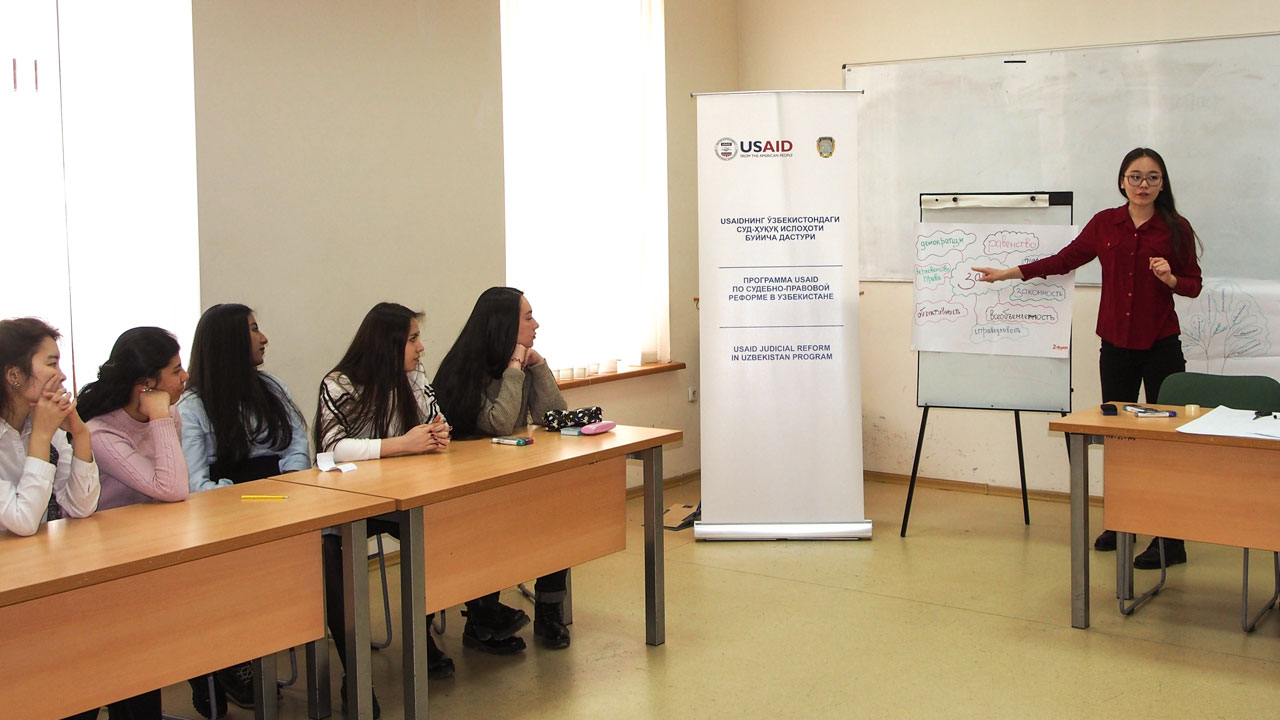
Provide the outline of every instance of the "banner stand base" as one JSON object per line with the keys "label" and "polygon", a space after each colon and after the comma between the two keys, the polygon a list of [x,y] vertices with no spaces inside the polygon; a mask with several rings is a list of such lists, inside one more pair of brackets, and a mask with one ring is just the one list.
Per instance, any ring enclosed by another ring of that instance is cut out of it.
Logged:
{"label": "banner stand base", "polygon": [[855,522],[829,523],[716,523],[694,522],[694,536],[697,540],[870,540],[872,536],[872,523],[869,519]]}

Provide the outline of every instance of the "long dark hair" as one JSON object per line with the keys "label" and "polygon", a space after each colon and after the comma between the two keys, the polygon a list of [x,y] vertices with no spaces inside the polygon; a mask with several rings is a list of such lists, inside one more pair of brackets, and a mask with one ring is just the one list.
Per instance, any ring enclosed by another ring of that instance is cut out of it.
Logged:
{"label": "long dark hair", "polygon": [[314,439],[317,451],[322,450],[324,438],[337,426],[348,433],[359,433],[365,437],[384,438],[391,436],[396,419],[402,432],[430,419],[419,417],[419,407],[404,369],[405,349],[412,320],[425,316],[400,304],[384,302],[376,305],[366,314],[343,357],[330,372],[343,374],[357,389],[359,397],[326,420],[321,410],[326,404],[326,385],[322,381],[314,426]]}
{"label": "long dark hair", "polygon": [[455,435],[466,436],[474,434],[484,392],[490,382],[501,377],[510,360],[518,337],[522,291],[509,287],[492,287],[481,294],[460,334],[440,364],[432,384],[442,411],[449,420]]}
{"label": "long dark hair", "polygon": [[[16,367],[27,376],[31,374],[33,357],[46,337],[52,338],[55,342],[60,339],[60,334],[57,330],[41,320],[31,317],[0,320],[0,374],[7,375],[9,367]],[[11,409],[10,390],[6,379],[5,388],[0,393],[0,417],[8,417]]]}
{"label": "long dark hair", "polygon": [[[179,345],[172,333],[157,327],[138,327],[123,332],[114,344],[107,362],[100,366],[97,379],[81,389],[78,399],[78,411],[83,421],[120,409],[129,403],[134,386],[142,379],[157,379],[161,370],[168,366],[179,351]],[[176,402],[178,398],[171,398],[171,402]]]}
{"label": "long dark hair", "polygon": [[1176,259],[1182,263],[1192,256],[1199,256],[1200,241],[1190,223],[1177,211],[1170,179],[1165,162],[1158,152],[1150,148],[1138,147],[1126,154],[1120,166],[1117,180],[1120,193],[1127,199],[1125,175],[1130,165],[1139,158],[1147,157],[1153,160],[1159,166],[1163,180],[1161,191],[1157,194],[1154,203],[1156,209],[1171,235],[1171,241]]}
{"label": "long dark hair", "polygon": [[253,442],[279,452],[286,450],[293,439],[291,417],[301,418],[301,413],[279,384],[258,370],[253,364],[248,319],[253,310],[243,304],[227,303],[212,306],[200,317],[192,344],[187,387],[200,398],[214,434],[218,462],[236,464],[248,459]]}

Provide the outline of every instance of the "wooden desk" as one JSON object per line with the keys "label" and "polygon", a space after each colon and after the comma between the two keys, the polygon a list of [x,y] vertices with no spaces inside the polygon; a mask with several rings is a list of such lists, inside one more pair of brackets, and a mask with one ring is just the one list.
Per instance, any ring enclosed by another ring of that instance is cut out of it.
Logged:
{"label": "wooden desk", "polygon": [[[357,523],[362,534],[365,517],[394,509],[389,500],[267,480],[193,494],[181,503],[149,503],[108,510],[86,518],[50,522],[33,537],[0,535],[0,715],[17,718],[60,718],[254,658],[262,677],[275,678],[274,652],[325,637],[319,530],[327,526]],[[275,717],[275,690],[267,687],[269,702],[258,702],[259,717]],[[242,501],[241,494],[287,494],[285,501]],[[367,586],[367,562],[362,558],[359,566]]]}
{"label": "wooden desk", "polygon": [[1088,524],[1088,444],[1105,444],[1104,526],[1108,529],[1268,550],[1280,549],[1280,440],[1197,435],[1177,432],[1177,427],[1196,418],[1187,416],[1181,406],[1156,406],[1179,412],[1176,418],[1137,418],[1122,410],[1118,416],[1103,416],[1097,406],[1050,422],[1049,429],[1068,433],[1071,474],[1072,627],[1089,627],[1089,574],[1090,534]]}
{"label": "wooden desk", "polygon": [[[530,446],[494,445],[488,439],[454,442],[445,452],[357,463],[358,471],[346,473],[299,472],[279,479],[393,499],[401,532],[401,615],[404,651],[405,719],[426,718],[426,613],[605,555],[625,548],[625,457],[642,459],[645,495],[646,628],[648,645],[661,645],[665,639],[662,515],[662,445],[681,440],[681,431],[621,426],[599,436],[564,436],[535,428],[528,432],[536,441]],[[361,627],[348,647],[369,647],[367,606]]]}

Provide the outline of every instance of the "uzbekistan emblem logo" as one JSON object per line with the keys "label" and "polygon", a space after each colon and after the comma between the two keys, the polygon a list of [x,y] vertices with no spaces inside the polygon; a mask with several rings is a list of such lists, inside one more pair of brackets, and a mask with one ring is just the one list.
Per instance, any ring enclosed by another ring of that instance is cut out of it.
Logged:
{"label": "uzbekistan emblem logo", "polygon": [[736,157],[738,151],[737,144],[732,138],[726,137],[722,137],[714,143],[714,151],[716,156],[722,160],[728,161]]}
{"label": "uzbekistan emblem logo", "polygon": [[827,136],[817,138],[817,151],[822,158],[830,158],[834,152],[835,143],[834,138]]}

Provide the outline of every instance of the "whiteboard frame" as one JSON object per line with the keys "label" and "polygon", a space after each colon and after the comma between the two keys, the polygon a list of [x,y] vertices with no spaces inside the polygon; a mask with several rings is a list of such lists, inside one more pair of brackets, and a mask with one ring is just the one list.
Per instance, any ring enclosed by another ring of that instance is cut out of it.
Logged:
{"label": "whiteboard frame", "polygon": [[[1066,358],[1055,358],[925,351],[917,351],[917,407],[1070,413],[1073,390],[1071,367],[1072,357],[1070,348]],[[926,213],[945,213],[954,208],[984,208],[998,212],[1064,207],[1068,209],[1068,226],[1074,223],[1073,193],[1062,191],[1021,191],[1017,192],[949,193],[923,193],[919,195],[920,221],[924,222]],[[969,388],[969,383],[947,383],[944,378],[956,375],[955,366],[959,362],[963,367],[963,375],[977,383],[991,399],[991,403],[977,403],[965,400],[962,393],[947,394],[952,387]],[[1065,390],[1046,391],[1041,384],[1012,384],[1005,369],[1011,364],[1019,368],[1028,377],[1065,376]],[[991,367],[993,357],[1000,358],[1001,368]],[[1038,399],[1030,402],[1019,402],[1022,397]]]}

